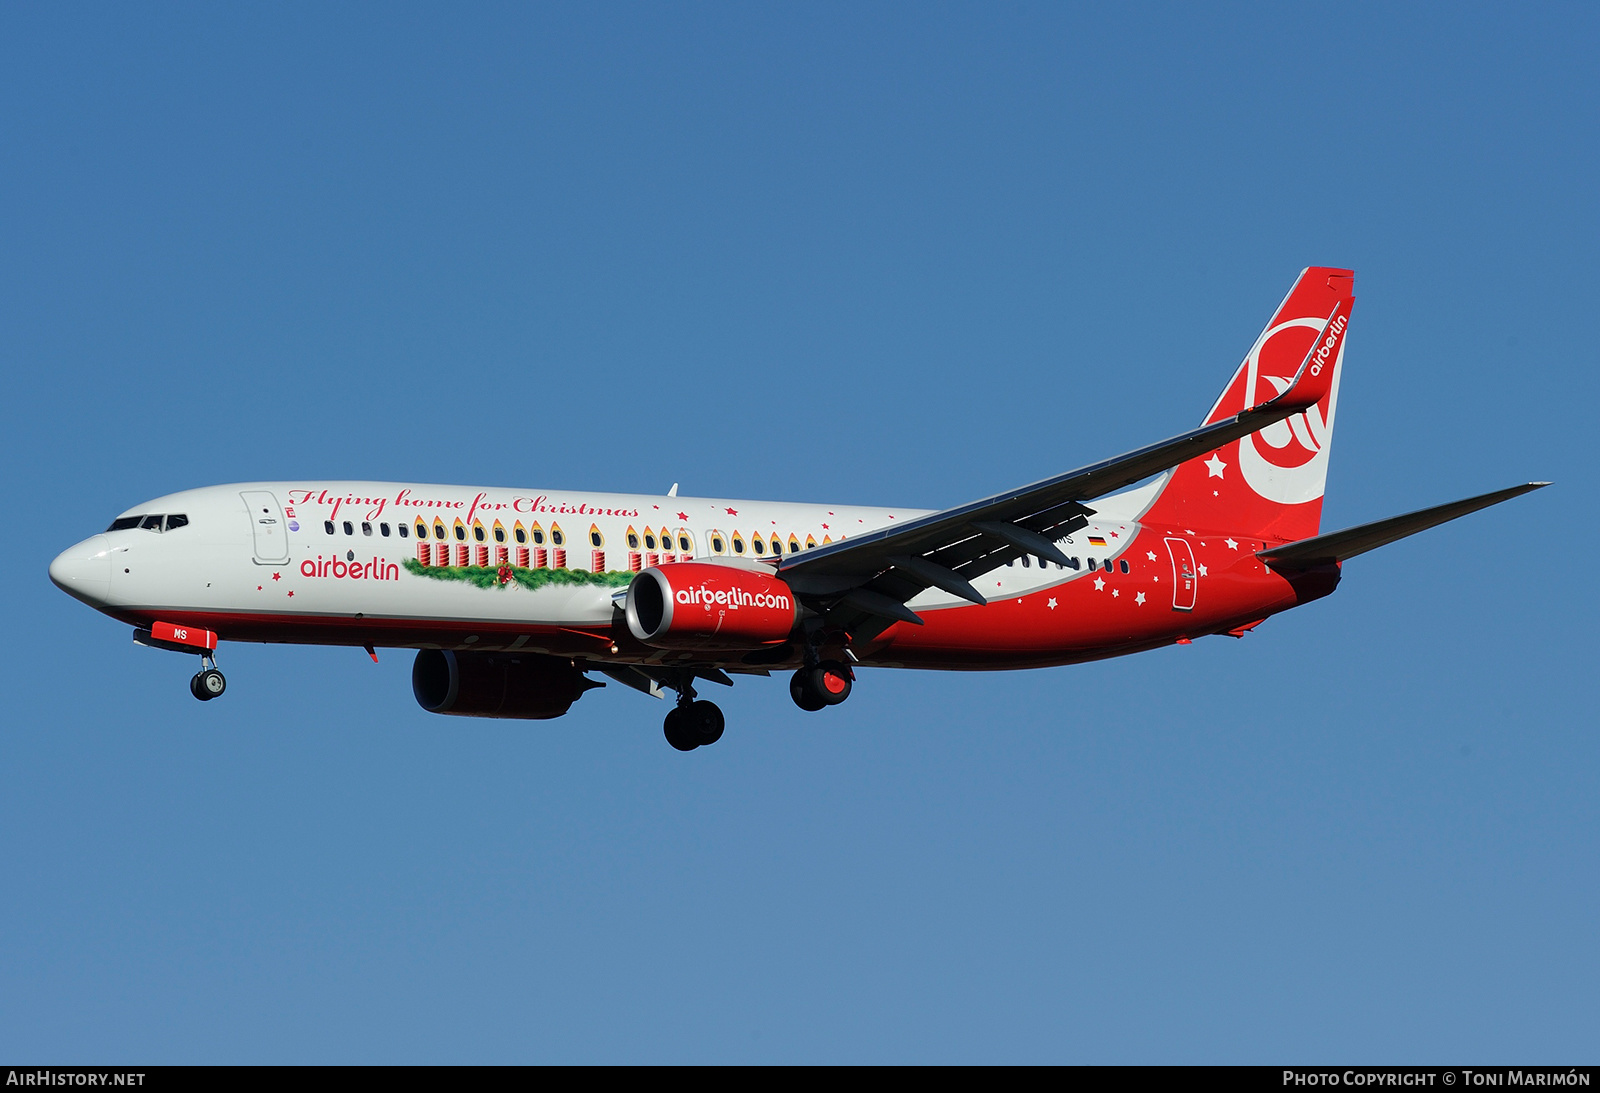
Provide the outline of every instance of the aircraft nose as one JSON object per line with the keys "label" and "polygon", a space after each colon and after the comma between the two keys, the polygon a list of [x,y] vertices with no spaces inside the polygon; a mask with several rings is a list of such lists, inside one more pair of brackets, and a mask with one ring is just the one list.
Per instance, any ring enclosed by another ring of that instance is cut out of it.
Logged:
{"label": "aircraft nose", "polygon": [[105,535],[96,535],[62,552],[50,563],[49,572],[51,580],[66,593],[91,605],[97,606],[105,603],[108,597],[111,573],[110,544]]}

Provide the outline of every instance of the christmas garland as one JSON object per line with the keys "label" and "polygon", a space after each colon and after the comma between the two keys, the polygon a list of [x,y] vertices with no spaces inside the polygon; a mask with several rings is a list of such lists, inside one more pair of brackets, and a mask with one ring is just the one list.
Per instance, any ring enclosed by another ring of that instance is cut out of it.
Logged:
{"label": "christmas garland", "polygon": [[505,588],[514,583],[531,591],[553,585],[621,588],[629,584],[635,574],[627,571],[611,571],[597,573],[581,570],[546,568],[534,569],[509,566],[425,566],[412,557],[403,561],[404,568],[412,574],[442,580],[462,581],[480,588]]}

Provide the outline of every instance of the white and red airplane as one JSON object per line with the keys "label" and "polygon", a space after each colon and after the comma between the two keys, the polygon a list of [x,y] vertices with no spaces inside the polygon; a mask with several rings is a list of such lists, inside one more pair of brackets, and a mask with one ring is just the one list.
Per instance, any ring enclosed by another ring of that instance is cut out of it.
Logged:
{"label": "white and red airplane", "polygon": [[411,674],[416,700],[431,713],[537,719],[559,717],[591,686],[593,672],[659,697],[666,688],[678,693],[664,735],[680,751],[715,742],[724,730],[722,711],[696,696],[696,683],[788,670],[793,701],[812,712],[847,699],[858,667],[990,670],[1063,665],[1253,629],[1268,616],[1333,592],[1345,559],[1547,484],[1531,483],[1325,535],[1318,529],[1354,282],[1347,269],[1305,269],[1199,428],[1127,454],[940,512],[664,496],[349,482],[264,482],[188,490],[140,504],[51,562],[50,577],[62,590],[134,628],[138,644],[201,655],[191,692],[208,701],[226,688],[213,656],[219,640],[343,645],[418,649]]}

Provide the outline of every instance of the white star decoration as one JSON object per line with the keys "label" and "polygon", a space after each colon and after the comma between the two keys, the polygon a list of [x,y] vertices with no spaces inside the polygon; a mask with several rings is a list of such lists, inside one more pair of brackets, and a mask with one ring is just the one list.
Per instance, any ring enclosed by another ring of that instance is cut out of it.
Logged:
{"label": "white star decoration", "polygon": [[1113,597],[1116,598],[1120,596],[1120,589],[1113,589],[1112,592]]}
{"label": "white star decoration", "polygon": [[1204,462],[1208,469],[1208,477],[1224,478],[1223,474],[1226,464],[1222,461],[1217,453],[1213,453],[1212,457]]}
{"label": "white star decoration", "polygon": [[1097,577],[1094,583],[1095,588],[1099,591],[1104,589],[1105,583],[1102,578]]}
{"label": "white star decoration", "polygon": [[1224,542],[1230,550],[1238,550],[1238,544],[1235,540],[1228,538]]}
{"label": "white star decoration", "polygon": [[1207,576],[1207,567],[1203,564],[1198,564],[1198,575],[1202,577]]}
{"label": "white star decoration", "polygon": [[1138,592],[1135,597],[1135,604],[1141,605],[1145,603],[1146,598],[1144,592]]}
{"label": "white star decoration", "polygon": [[1052,597],[1047,602],[1047,607],[1052,610],[1056,609],[1057,604],[1057,600]]}
{"label": "white star decoration", "polygon": [[1147,559],[1153,562],[1157,560],[1157,556],[1155,552],[1151,551],[1147,551]]}

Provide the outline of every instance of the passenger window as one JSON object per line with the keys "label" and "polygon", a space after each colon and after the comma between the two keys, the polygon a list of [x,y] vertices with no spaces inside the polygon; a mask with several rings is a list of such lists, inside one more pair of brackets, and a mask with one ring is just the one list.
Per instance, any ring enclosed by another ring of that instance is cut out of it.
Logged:
{"label": "passenger window", "polygon": [[373,532],[372,525],[369,521],[363,521],[361,525],[363,536],[371,536]]}
{"label": "passenger window", "polygon": [[535,529],[532,533],[533,542],[537,545],[543,545],[545,542],[545,532],[541,529]]}
{"label": "passenger window", "polygon": [[1106,573],[1111,573],[1113,570],[1112,559],[1108,558],[1104,560],[1103,567]]}
{"label": "passenger window", "polygon": [[737,555],[743,555],[745,552],[745,543],[739,535],[735,534],[732,540],[734,553]]}
{"label": "passenger window", "polygon": [[514,530],[514,536],[518,544],[525,544],[527,541],[527,535],[526,530],[519,525]]}
{"label": "passenger window", "polygon": [[348,521],[344,521],[342,526],[345,535],[350,536],[354,534],[354,530],[352,522]]}
{"label": "passenger window", "polygon": [[326,534],[331,535],[335,534],[335,526],[333,520],[326,520],[324,524]]}
{"label": "passenger window", "polygon": [[759,537],[755,537],[752,541],[752,546],[756,554],[765,554],[766,547],[765,540]]}
{"label": "passenger window", "polygon": [[693,547],[690,538],[686,535],[680,535],[678,540],[680,553],[689,553],[693,551]]}
{"label": "passenger window", "polygon": [[409,538],[409,525],[402,523],[395,526],[400,538]]}
{"label": "passenger window", "polygon": [[565,542],[564,534],[561,530],[553,528],[551,532],[551,539],[552,545],[559,547],[563,546]]}
{"label": "passenger window", "polygon": [[495,541],[502,544],[506,542],[506,534],[503,526],[496,526],[493,531]]}
{"label": "passenger window", "polygon": [[446,530],[442,523],[436,523],[433,530],[435,538],[439,540],[445,540],[447,536]]}
{"label": "passenger window", "polygon": [[657,543],[656,538],[653,532],[647,530],[644,536],[645,548],[652,551],[657,549]]}
{"label": "passenger window", "polygon": [[1087,566],[1090,571],[1093,571],[1097,566],[1096,560],[1091,556],[1087,558]]}
{"label": "passenger window", "polygon": [[639,535],[635,532],[629,532],[626,537],[629,550],[638,550],[640,547],[640,540]]}
{"label": "passenger window", "polygon": [[719,535],[714,534],[711,539],[712,549],[715,554],[723,554],[725,550],[725,544],[723,538]]}
{"label": "passenger window", "polygon": [[169,531],[186,526],[189,522],[187,516],[183,514],[171,514],[166,517],[165,530]]}
{"label": "passenger window", "polygon": [[1129,563],[1125,560],[1120,560],[1119,565],[1120,571],[1124,574],[1128,574],[1130,571]]}
{"label": "passenger window", "polygon": [[603,547],[603,539],[601,533],[597,531],[591,531],[590,538],[592,548],[599,549]]}
{"label": "passenger window", "polygon": [[380,533],[382,537],[389,537],[391,533],[390,525],[386,523],[380,523],[379,527]]}
{"label": "passenger window", "polygon": [[1080,564],[1079,560],[1076,556],[1068,557],[1068,561],[1070,568],[1076,571],[1080,568]]}
{"label": "passenger window", "polygon": [[473,529],[473,536],[476,542],[482,543],[486,541],[486,533],[484,528],[480,525],[475,525]]}
{"label": "passenger window", "polygon": [[453,529],[454,536],[457,541],[465,542],[466,537],[466,529],[464,524],[456,524]]}
{"label": "passenger window", "polygon": [[1020,559],[1022,567],[1026,568],[1030,568],[1030,557],[1024,554]]}

